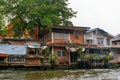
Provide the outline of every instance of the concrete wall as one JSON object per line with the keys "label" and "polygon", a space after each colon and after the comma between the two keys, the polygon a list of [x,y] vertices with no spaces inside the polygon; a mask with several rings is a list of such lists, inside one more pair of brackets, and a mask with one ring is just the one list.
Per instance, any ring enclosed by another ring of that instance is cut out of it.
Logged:
{"label": "concrete wall", "polygon": [[[100,46],[110,46],[111,44],[110,42],[110,45],[107,45],[107,39],[112,39],[108,37],[103,34],[93,34],[93,32],[89,32],[91,33],[84,34],[84,42],[87,43],[86,40],[89,39],[93,40],[93,43],[91,44],[96,44]],[[103,38],[104,40],[103,44],[98,44],[97,38]]]}

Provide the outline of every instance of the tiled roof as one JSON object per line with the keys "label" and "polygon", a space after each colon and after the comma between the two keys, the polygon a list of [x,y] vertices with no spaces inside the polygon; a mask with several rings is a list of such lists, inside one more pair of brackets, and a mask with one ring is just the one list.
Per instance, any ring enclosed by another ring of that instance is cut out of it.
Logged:
{"label": "tiled roof", "polygon": [[118,35],[114,37],[111,41],[116,41],[120,40],[120,34],[118,34]]}
{"label": "tiled roof", "polygon": [[113,38],[113,35],[109,33],[102,29],[98,28],[96,28],[86,31],[86,33],[91,33],[89,32],[97,31],[97,33],[103,34],[112,38]]}

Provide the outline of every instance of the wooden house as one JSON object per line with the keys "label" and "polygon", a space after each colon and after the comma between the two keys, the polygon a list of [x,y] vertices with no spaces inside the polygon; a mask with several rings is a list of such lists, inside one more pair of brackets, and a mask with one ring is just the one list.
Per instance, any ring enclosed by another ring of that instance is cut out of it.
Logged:
{"label": "wooden house", "polygon": [[[23,62],[22,62],[23,64],[22,65],[27,67],[38,66],[49,65],[47,66],[51,65],[47,62],[49,62],[49,56],[45,56],[45,55],[41,53],[48,47],[46,46],[41,46],[40,41],[36,40],[24,39],[10,38],[3,38],[2,41],[2,43],[7,43],[6,47],[7,46],[9,45],[10,48],[6,49],[7,50],[11,51],[9,50],[14,49],[12,50],[17,49],[16,47],[19,46],[17,47],[22,46],[20,47],[24,46],[25,48],[22,50],[24,51],[24,55],[20,55],[23,54],[23,52],[19,53],[15,52],[17,53],[14,52],[13,54],[13,52],[11,53],[7,51],[8,57],[8,59],[7,64],[12,65],[13,65],[14,62],[14,65],[18,65],[16,64],[21,62],[20,61],[18,58],[22,58]],[[5,48],[3,47],[1,46],[1,48]],[[14,47],[15,46],[15,49]]]}
{"label": "wooden house", "polygon": [[113,47],[114,46],[120,46],[120,34],[119,34],[113,38],[112,38],[111,42]]}
{"label": "wooden house", "polygon": [[89,27],[85,27],[73,26],[55,26],[53,27],[52,27],[51,31],[45,30],[42,31],[43,34],[41,38],[42,38],[41,40],[42,44],[47,46],[50,47],[51,53],[51,54],[55,54],[57,57],[56,64],[59,65],[66,65],[75,64],[77,61],[77,51],[81,45],[82,47],[84,43],[84,32],[89,29]]}
{"label": "wooden house", "polygon": [[[43,55],[43,50],[44,50],[48,47],[46,46],[42,46],[38,43],[34,44],[36,43],[33,43],[29,42],[31,43],[26,43],[27,45],[27,49],[26,58],[26,62],[25,66],[29,67],[32,66],[45,66],[48,64],[44,64],[47,63],[49,64],[47,65],[51,65],[49,63],[49,54],[46,58],[44,54]],[[45,60],[46,60],[46,61],[45,62]]]}
{"label": "wooden house", "polygon": [[1,63],[2,61],[3,63],[3,58],[7,60],[4,62],[9,65],[7,66],[22,66],[29,67],[44,66],[42,65],[48,66],[50,65],[49,61],[49,57],[47,54],[47,56],[41,53],[44,52],[47,47],[48,46],[41,46],[40,41],[36,40],[21,39],[15,38],[3,38],[0,45],[1,45],[0,48],[0,50],[4,51],[4,54],[8,54],[5,56],[7,57],[3,56],[3,52],[0,53],[2,53],[1,56],[2,57],[4,57],[2,58],[1,59]]}
{"label": "wooden house", "polygon": [[5,53],[6,55],[0,59],[4,59],[6,64],[8,64],[10,66],[19,66],[17,65],[22,66],[23,66],[25,62],[26,48],[26,46],[20,45],[14,45],[4,44],[0,44],[0,53]]}
{"label": "wooden house", "polygon": [[113,38],[112,39],[111,41],[112,45],[111,49],[113,53],[114,58],[114,62],[120,63],[120,34],[119,34]]}

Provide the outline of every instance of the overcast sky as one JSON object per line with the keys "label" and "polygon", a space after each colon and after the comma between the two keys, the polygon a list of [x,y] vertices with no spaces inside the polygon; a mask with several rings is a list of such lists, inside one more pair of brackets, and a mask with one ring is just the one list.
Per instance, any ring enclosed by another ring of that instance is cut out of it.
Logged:
{"label": "overcast sky", "polygon": [[72,21],[75,27],[76,26],[82,26],[94,28],[100,27],[99,28],[103,29],[109,33],[113,34],[114,35],[120,34],[120,0],[69,0],[70,5],[68,6],[74,9],[73,10],[78,12],[75,19],[74,17],[72,20]]}

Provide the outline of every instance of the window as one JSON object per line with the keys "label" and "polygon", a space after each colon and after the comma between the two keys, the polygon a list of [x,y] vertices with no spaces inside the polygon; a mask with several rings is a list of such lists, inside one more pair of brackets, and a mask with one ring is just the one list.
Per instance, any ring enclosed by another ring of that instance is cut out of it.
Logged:
{"label": "window", "polygon": [[64,51],[62,51],[62,56],[66,56],[66,52]]}
{"label": "window", "polygon": [[61,38],[61,33],[55,33],[55,38]]}
{"label": "window", "polygon": [[91,44],[93,43],[93,40],[86,40],[86,43]]}
{"label": "window", "polygon": [[117,42],[114,42],[114,45],[117,45]]}
{"label": "window", "polygon": [[57,56],[60,57],[65,57],[66,55],[66,54],[65,50],[58,50],[57,52]]}
{"label": "window", "polygon": [[104,39],[102,38],[97,38],[97,39],[98,44],[103,44],[104,43]]}
{"label": "window", "polygon": [[96,33],[96,31],[93,31],[94,36]]}
{"label": "window", "polygon": [[9,56],[8,57],[8,62],[25,62],[25,56],[24,56],[20,55],[22,56],[18,55],[20,56],[16,55],[16,56],[11,55]]}
{"label": "window", "polygon": [[69,39],[69,34],[63,34],[63,39]]}
{"label": "window", "polygon": [[57,56],[60,57],[61,55],[61,51],[57,51]]}
{"label": "window", "polygon": [[106,39],[107,45],[110,45],[110,39]]}
{"label": "window", "polygon": [[0,63],[4,62],[5,58],[3,57],[0,58]]}
{"label": "window", "polygon": [[69,39],[69,34],[63,33],[55,33],[55,34],[54,38],[59,39]]}
{"label": "window", "polygon": [[80,32],[76,31],[74,31],[73,33],[78,39],[80,35]]}

